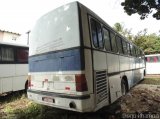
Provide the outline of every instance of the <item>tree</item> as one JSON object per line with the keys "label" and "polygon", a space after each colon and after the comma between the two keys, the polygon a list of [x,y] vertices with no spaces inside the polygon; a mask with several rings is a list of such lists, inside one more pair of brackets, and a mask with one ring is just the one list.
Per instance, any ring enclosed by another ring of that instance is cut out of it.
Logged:
{"label": "tree", "polygon": [[131,31],[124,27],[125,26],[119,23],[115,23],[113,28],[123,36],[127,38],[127,39],[131,41],[139,47],[146,53],[144,54],[159,53],[160,53],[160,35],[154,34],[156,33],[148,34],[147,31],[148,33],[147,29],[145,29],[141,31],[140,31],[135,35],[132,34]]}
{"label": "tree", "polygon": [[129,40],[133,40],[133,36],[131,32],[131,29],[128,29],[124,27],[125,26],[120,23],[115,23],[113,27],[113,28],[123,36],[127,38]]}
{"label": "tree", "polygon": [[158,53],[160,52],[160,37],[155,34],[156,33],[148,34],[147,33],[147,29],[143,29],[145,30],[141,31],[136,35],[134,37],[133,43],[140,47],[145,53],[145,54]]}
{"label": "tree", "polygon": [[148,17],[148,15],[152,13],[154,9],[153,18],[157,18],[155,19],[160,20],[160,0],[125,0],[125,1],[120,4],[123,6],[123,7],[126,13],[130,16],[133,14],[138,13],[140,15],[140,19],[144,19]]}

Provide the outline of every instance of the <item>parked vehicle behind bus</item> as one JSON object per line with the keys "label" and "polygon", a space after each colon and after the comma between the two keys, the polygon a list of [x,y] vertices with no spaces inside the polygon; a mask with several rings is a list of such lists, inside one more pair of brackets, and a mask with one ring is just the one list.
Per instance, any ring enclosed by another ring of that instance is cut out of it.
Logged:
{"label": "parked vehicle behind bus", "polygon": [[8,43],[2,42],[0,42],[0,94],[14,91],[25,90],[23,89],[27,88],[28,80],[27,82],[28,74],[28,46],[21,45]]}
{"label": "parked vehicle behind bus", "polygon": [[159,75],[160,73],[160,69],[159,71],[160,65],[160,54],[151,54],[149,55],[145,55],[146,63],[146,74],[153,75]]}
{"label": "parked vehicle behind bus", "polygon": [[144,55],[142,50],[119,34],[97,15],[93,12],[78,2],[73,2],[58,8],[46,14],[39,19],[31,33],[30,41],[29,60],[29,81],[28,98],[36,102],[41,104],[59,108],[81,112],[89,112],[97,110],[116,101],[118,98],[127,93],[131,87],[143,79],[145,70]]}

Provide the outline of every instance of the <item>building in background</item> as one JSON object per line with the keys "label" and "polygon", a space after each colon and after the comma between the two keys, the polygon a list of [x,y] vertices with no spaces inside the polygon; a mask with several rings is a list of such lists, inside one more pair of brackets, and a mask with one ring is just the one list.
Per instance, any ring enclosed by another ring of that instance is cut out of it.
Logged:
{"label": "building in background", "polygon": [[10,31],[6,30],[4,30],[0,29],[0,42],[4,42],[15,43],[24,45],[28,45],[29,41],[29,32],[22,34]]}
{"label": "building in background", "polygon": [[0,41],[9,42],[17,42],[18,38],[22,35],[21,34],[9,31],[3,30],[0,29]]}

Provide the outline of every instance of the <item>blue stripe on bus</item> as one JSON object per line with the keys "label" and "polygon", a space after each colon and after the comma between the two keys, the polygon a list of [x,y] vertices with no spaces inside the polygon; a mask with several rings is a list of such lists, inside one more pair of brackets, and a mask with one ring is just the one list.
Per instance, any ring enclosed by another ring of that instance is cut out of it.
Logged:
{"label": "blue stripe on bus", "polygon": [[71,49],[73,50],[64,51],[45,53],[47,54],[38,55],[33,57],[29,57],[29,71],[32,72],[44,72],[61,71],[74,71],[83,70],[83,67],[81,61],[80,49]]}

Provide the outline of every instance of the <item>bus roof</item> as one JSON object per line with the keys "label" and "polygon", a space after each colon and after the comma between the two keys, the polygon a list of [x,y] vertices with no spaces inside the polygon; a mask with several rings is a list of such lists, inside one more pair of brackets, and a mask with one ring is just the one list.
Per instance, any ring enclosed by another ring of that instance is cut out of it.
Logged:
{"label": "bus roof", "polygon": [[151,54],[149,55],[145,55],[145,57],[149,57],[156,56],[160,56],[160,54]]}
{"label": "bus roof", "polygon": [[13,46],[26,47],[30,47],[27,45],[15,43],[4,42],[3,40],[3,42],[1,41],[0,40],[0,44]]}

